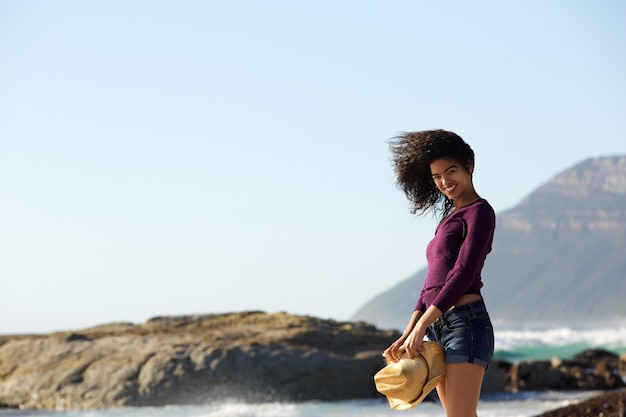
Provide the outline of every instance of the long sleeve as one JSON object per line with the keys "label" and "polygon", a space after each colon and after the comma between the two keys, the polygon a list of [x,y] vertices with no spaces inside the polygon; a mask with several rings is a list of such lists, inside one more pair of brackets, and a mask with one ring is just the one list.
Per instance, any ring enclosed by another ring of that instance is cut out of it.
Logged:
{"label": "long sleeve", "polygon": [[474,204],[464,207],[453,213],[441,223],[433,239],[428,246],[427,250],[428,268],[427,276],[416,309],[424,309],[432,304],[442,311],[447,311],[462,295],[471,293],[480,295],[482,284],[481,272],[486,258],[491,249],[495,227],[495,214],[491,206],[484,200],[479,200]]}

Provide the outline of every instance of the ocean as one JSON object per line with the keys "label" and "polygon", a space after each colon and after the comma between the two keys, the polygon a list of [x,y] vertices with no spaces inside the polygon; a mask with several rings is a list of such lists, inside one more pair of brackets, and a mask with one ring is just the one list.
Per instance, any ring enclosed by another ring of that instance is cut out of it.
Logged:
{"label": "ocean", "polygon": [[[424,402],[412,410],[402,413],[390,410],[384,398],[379,399],[332,402],[277,403],[249,404],[232,401],[196,406],[143,407],[139,408],[127,407],[103,410],[49,411],[14,410],[0,409],[0,417],[194,417],[378,417],[404,415],[418,417],[441,417],[446,416],[438,403]],[[626,327],[609,327],[598,329],[575,329],[566,327],[545,329],[496,329],[496,358],[514,361],[548,359],[553,356],[567,358],[586,349],[597,348],[608,350],[618,354],[626,353]],[[599,394],[599,392],[578,391],[574,392],[550,391],[544,392],[502,393],[482,396],[478,411],[479,417],[532,417],[549,410],[569,405]]]}
{"label": "ocean", "polygon": [[593,328],[572,328],[566,327],[537,329],[539,328],[499,328],[495,326],[495,357],[514,363],[527,360],[544,360],[556,356],[565,359],[590,348],[603,349],[617,354],[626,353],[626,327],[618,326],[612,326]]}
{"label": "ocean", "polygon": [[[1,417],[89,417],[358,417],[379,417],[403,415],[417,417],[446,417],[440,405],[431,402],[423,403],[411,410],[405,412],[391,411],[384,400],[358,400],[354,401],[332,402],[284,403],[253,404],[229,403],[200,406],[180,406],[127,408],[87,411],[0,411]],[[597,393],[539,393],[516,396],[506,395],[490,397],[481,401],[478,412],[480,417],[525,417],[535,416],[545,411],[567,405],[596,394]]]}

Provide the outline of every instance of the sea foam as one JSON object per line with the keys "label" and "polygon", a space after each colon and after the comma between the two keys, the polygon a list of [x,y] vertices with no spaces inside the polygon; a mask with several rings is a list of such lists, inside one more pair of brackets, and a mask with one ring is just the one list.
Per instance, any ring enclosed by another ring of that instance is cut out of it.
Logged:
{"label": "sea foam", "polygon": [[553,356],[567,358],[588,349],[603,349],[618,354],[626,352],[626,327],[614,327],[592,328],[578,329],[566,327],[541,329],[495,329],[495,343],[496,357],[517,361],[522,360],[534,360],[547,359]]}

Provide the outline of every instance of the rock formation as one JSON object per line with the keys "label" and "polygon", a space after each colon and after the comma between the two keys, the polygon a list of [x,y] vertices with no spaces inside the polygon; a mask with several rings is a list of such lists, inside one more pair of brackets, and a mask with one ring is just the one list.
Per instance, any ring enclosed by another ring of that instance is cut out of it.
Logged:
{"label": "rock formation", "polygon": [[486,387],[489,392],[499,391],[508,391],[512,392],[525,391],[560,390],[611,390],[621,388],[625,386],[624,380],[620,377],[618,361],[618,355],[599,349],[588,349],[567,360],[555,357],[548,361],[525,361],[513,364],[503,361],[496,361],[490,368],[485,379],[484,393]]}
{"label": "rock formation", "polygon": [[199,404],[232,398],[238,401],[272,401],[333,400],[377,397],[372,375],[383,366],[380,352],[399,336],[394,331],[381,331],[366,323],[344,323],[279,313],[246,312],[242,313],[153,318],[142,324],[109,324],[79,331],[25,336],[0,336],[0,407],[13,407],[27,409],[77,409],[176,404]]}

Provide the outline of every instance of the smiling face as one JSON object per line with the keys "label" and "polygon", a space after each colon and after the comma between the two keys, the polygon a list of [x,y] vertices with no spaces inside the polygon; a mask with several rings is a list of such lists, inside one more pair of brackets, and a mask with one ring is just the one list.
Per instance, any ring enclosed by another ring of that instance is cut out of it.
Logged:
{"label": "smiling face", "polygon": [[479,197],[474,189],[471,172],[474,168],[470,165],[466,168],[462,163],[450,158],[442,158],[434,161],[430,164],[431,175],[436,186],[442,193],[454,202],[455,208],[459,208],[476,201]]}

